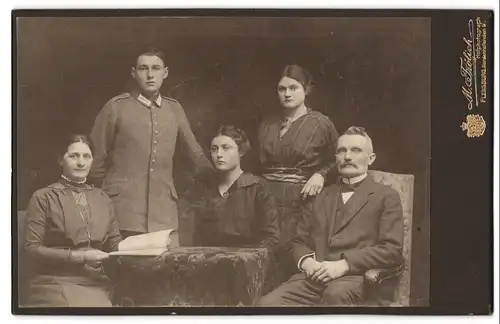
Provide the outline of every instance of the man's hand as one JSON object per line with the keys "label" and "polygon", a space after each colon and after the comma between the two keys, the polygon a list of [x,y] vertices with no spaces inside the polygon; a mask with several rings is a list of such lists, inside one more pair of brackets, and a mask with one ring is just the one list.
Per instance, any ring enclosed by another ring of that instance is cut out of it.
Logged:
{"label": "man's hand", "polygon": [[301,268],[305,271],[307,277],[310,278],[314,273],[320,269],[321,263],[317,261],[313,258],[311,257],[307,257],[307,258],[303,260],[301,264]]}
{"label": "man's hand", "polygon": [[341,277],[345,275],[349,270],[349,265],[345,259],[337,261],[327,261],[321,262],[318,270],[312,275],[311,279],[318,282],[327,283],[333,280]]}

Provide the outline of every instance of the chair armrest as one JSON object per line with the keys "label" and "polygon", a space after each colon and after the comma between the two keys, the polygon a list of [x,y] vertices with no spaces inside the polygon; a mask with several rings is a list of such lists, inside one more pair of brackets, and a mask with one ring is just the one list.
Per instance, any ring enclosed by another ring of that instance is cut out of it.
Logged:
{"label": "chair armrest", "polygon": [[404,266],[404,262],[398,266],[398,267],[390,269],[371,269],[365,272],[364,275],[364,279],[366,283],[373,285],[381,284],[384,280],[396,277],[400,275],[403,271],[405,267]]}

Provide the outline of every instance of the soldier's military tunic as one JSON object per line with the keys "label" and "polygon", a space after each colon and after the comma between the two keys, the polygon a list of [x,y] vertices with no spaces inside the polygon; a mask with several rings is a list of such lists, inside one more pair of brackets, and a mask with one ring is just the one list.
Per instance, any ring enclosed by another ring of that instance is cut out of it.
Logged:
{"label": "soldier's military tunic", "polygon": [[159,95],[156,100],[151,101],[138,93],[132,92],[119,95],[107,102],[96,118],[91,135],[95,148],[91,178],[103,179],[102,187],[114,203],[115,213],[121,230],[140,232],[151,232],[178,227],[178,197],[172,177],[173,158],[177,142],[184,146],[183,150],[196,165],[197,173],[208,171],[212,166],[204,154],[191,129],[182,106],[176,100]]}

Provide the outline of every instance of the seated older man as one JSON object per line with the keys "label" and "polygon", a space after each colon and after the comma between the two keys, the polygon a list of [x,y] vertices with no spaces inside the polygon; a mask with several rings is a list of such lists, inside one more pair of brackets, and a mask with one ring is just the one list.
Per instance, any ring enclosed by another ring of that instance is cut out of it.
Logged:
{"label": "seated older man", "polygon": [[337,167],[341,178],[338,183],[327,187],[305,210],[297,229],[297,235],[292,241],[291,253],[301,271],[273,291],[261,298],[259,306],[295,306],[315,305],[344,306],[361,304],[363,296],[363,275],[366,270],[377,268],[391,268],[399,265],[402,261],[403,221],[400,197],[394,189],[374,181],[367,174],[368,168],[376,159],[371,139],[362,127],[351,126],[338,140],[336,154]]}

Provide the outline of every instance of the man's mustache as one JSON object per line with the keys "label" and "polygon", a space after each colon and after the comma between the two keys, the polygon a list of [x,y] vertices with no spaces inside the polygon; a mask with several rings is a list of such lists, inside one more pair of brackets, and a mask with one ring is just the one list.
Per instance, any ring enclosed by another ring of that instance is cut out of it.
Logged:
{"label": "man's mustache", "polygon": [[348,163],[343,163],[339,166],[343,168],[344,167],[351,166],[357,168],[357,167],[358,166],[353,163],[352,163],[346,162]]}

